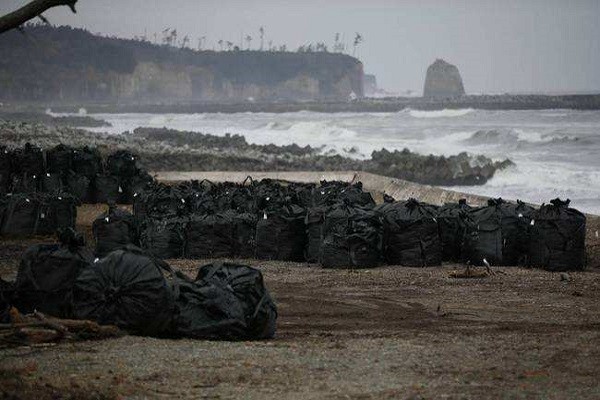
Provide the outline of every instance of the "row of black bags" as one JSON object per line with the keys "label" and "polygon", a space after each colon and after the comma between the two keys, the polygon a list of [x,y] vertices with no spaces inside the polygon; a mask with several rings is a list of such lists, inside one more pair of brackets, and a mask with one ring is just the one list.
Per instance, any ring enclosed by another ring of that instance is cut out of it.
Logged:
{"label": "row of black bags", "polygon": [[135,216],[114,209],[101,217],[93,224],[99,254],[127,243],[136,243],[161,258],[200,258],[231,257],[318,262],[327,267],[371,267],[386,263],[391,265],[422,266],[440,265],[442,261],[463,262],[478,265],[529,265],[554,270],[582,269],[585,264],[585,216],[557,199],[537,210],[522,202],[512,203],[497,199],[490,200],[486,206],[473,208],[463,201],[438,207],[413,200],[395,201],[387,195],[383,204],[376,206],[370,195],[362,191],[362,185],[339,182],[322,182],[320,186],[306,184],[281,185],[277,182],[267,181],[249,185],[184,183],[174,187],[160,186],[141,193],[134,204]]}
{"label": "row of black bags", "polygon": [[80,203],[78,198],[68,193],[58,192],[53,194],[45,193],[13,194],[0,195],[0,235],[11,236],[54,235],[59,228],[75,228],[77,213],[77,207]]}
{"label": "row of black bags", "polygon": [[31,246],[23,255],[16,281],[12,286],[3,281],[0,293],[3,304],[0,313],[7,310],[7,305],[15,306],[22,314],[36,310],[55,317],[94,320],[101,324],[113,324],[133,334],[153,336],[186,337],[202,339],[237,340],[249,340],[271,338],[275,335],[277,312],[276,306],[264,284],[260,270],[247,266],[229,263],[211,264],[200,267],[194,280],[174,269],[163,261],[134,246],[126,246],[97,259],[85,248],[82,236],[70,229],[60,232],[60,244]]}
{"label": "row of black bags", "polygon": [[108,155],[104,160],[97,149],[89,147],[75,148],[61,144],[46,151],[28,143],[23,148],[9,149],[0,145],[0,193],[24,193],[43,192],[50,193],[67,192],[78,198],[83,203],[103,203],[111,201],[131,205],[135,194],[154,179],[137,165],[137,157],[128,151],[120,150]]}

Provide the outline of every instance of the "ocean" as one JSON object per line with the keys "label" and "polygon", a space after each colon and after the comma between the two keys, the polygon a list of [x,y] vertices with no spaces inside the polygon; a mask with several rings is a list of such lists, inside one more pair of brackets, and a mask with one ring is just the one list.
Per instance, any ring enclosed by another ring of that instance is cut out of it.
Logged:
{"label": "ocean", "polygon": [[521,111],[492,111],[469,109],[433,111],[404,110],[394,113],[329,113],[301,112],[277,114],[267,113],[205,114],[89,114],[112,123],[113,127],[89,129],[95,131],[106,131],[117,134],[140,127],[161,127],[221,135],[227,133],[244,135],[248,142],[260,144],[273,143],[279,145],[295,143],[300,145],[323,146],[323,152],[334,152],[351,157],[369,158],[371,151],[383,148],[390,150],[407,148],[420,154],[453,155],[464,151],[474,154],[482,154],[496,160],[510,158],[516,165],[498,173],[483,186],[454,186],[449,189],[514,200],[518,199],[540,204],[557,197],[571,199],[572,206],[584,212],[600,214],[600,111],[549,110]]}

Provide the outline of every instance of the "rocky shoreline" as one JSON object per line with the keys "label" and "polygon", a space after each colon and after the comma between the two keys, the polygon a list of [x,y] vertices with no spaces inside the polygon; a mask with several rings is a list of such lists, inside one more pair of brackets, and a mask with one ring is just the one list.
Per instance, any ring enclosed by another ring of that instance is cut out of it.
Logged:
{"label": "rocky shoreline", "polygon": [[27,142],[31,142],[43,148],[49,148],[61,143],[65,143],[75,147],[89,145],[97,146],[103,154],[122,149],[138,153],[140,166],[147,170],[158,171],[176,170],[181,171],[232,171],[237,170],[260,171],[336,171],[349,170],[364,171],[425,184],[450,186],[455,185],[481,185],[491,178],[497,170],[513,165],[509,159],[500,162],[481,156],[476,156],[465,153],[448,157],[416,154],[407,149],[391,152],[385,149],[373,152],[369,160],[360,160],[338,155],[322,154],[322,149],[309,146],[302,147],[295,144],[283,146],[250,144],[240,135],[219,136],[159,128],[138,128],[134,132],[115,135],[96,133],[64,126],[53,126],[0,120],[0,136],[4,145],[11,147],[23,146]]}

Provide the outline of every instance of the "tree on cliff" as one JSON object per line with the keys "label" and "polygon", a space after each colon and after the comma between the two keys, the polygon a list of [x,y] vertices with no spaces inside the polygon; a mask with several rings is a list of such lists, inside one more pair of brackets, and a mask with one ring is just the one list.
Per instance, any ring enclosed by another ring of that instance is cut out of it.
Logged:
{"label": "tree on cliff", "polygon": [[260,51],[263,51],[264,43],[264,28],[262,25],[259,29],[260,41]]}
{"label": "tree on cliff", "polygon": [[363,40],[362,36],[357,32],[353,43],[353,56],[355,56],[357,47]]}
{"label": "tree on cliff", "polygon": [[42,14],[49,9],[58,6],[68,6],[74,14],[76,12],[75,5],[78,0],[35,0],[26,4],[20,8],[10,13],[0,17],[0,34],[9,30],[18,29],[26,22],[37,17],[46,23],[48,22]]}
{"label": "tree on cliff", "polygon": [[252,41],[252,37],[249,35],[248,34],[245,38],[246,41],[248,46],[247,49],[250,50],[251,43]]}

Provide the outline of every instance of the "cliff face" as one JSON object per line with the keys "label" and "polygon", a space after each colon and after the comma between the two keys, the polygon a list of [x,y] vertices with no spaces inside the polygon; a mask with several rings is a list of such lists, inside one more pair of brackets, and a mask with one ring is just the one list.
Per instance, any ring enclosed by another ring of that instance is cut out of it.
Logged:
{"label": "cliff face", "polygon": [[225,52],[197,51],[155,45],[145,42],[99,37],[82,30],[63,27],[36,26],[27,28],[26,35],[16,32],[10,32],[0,37],[0,100],[43,101],[107,101],[155,103],[190,101],[217,102],[233,102],[246,101],[250,98],[260,101],[293,100],[347,100],[352,92],[359,97],[363,97],[363,66],[358,60],[346,55],[329,53],[303,53],[240,51]]}
{"label": "cliff face", "polygon": [[465,93],[461,76],[457,67],[441,59],[437,59],[433,64],[428,67],[426,77],[423,96],[426,97],[454,97],[463,96]]}

